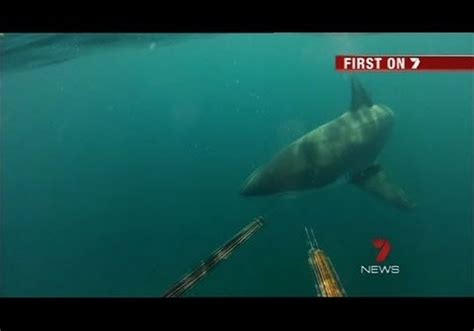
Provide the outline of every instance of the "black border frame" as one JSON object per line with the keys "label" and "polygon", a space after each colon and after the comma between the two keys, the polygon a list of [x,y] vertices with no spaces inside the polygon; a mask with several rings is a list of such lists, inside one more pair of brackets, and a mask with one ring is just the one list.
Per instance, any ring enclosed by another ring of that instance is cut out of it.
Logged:
{"label": "black border frame", "polygon": [[[152,326],[181,327],[185,324],[195,327],[231,327],[254,328],[256,320],[262,322],[264,326],[279,325],[284,321],[293,328],[316,327],[327,328],[327,324],[339,330],[339,325],[347,323],[350,328],[378,328],[400,324],[411,329],[418,322],[424,327],[431,325],[453,329],[459,324],[470,331],[474,326],[474,321],[472,317],[473,297],[460,298],[349,298],[339,299],[293,298],[206,298],[198,299],[118,298],[0,298],[0,329],[4,331],[35,328],[46,329],[56,328],[67,329],[81,324],[89,329],[97,325],[97,321],[105,322],[107,326],[131,324],[135,326],[144,323]],[[23,8],[2,10],[0,22],[2,32],[144,32],[148,31],[165,32],[472,32],[471,10],[453,4],[423,9],[417,12],[407,4],[391,3],[395,6],[404,7],[398,12],[387,8],[387,3],[371,4],[365,3],[355,10],[342,3],[320,5],[314,2],[313,8],[300,8],[297,14],[290,8],[280,8],[280,13],[267,6],[262,12],[243,4],[228,4],[224,13],[216,12],[214,8],[197,10],[187,5],[171,13],[169,9],[151,10],[145,6],[138,10],[125,5],[118,6],[111,4],[103,11],[84,3],[81,10],[88,13],[82,16],[76,4],[64,13],[57,14],[49,8]],[[239,11],[244,11],[248,15],[240,15]]]}
{"label": "black border frame", "polygon": [[52,5],[28,3],[8,3],[9,8],[2,8],[0,15],[0,29],[4,32],[141,32],[147,31],[162,32],[473,32],[471,11],[463,4],[441,2],[426,4],[406,3],[393,1],[375,2],[315,2],[304,5],[293,3],[270,3],[259,6],[255,3],[220,3],[216,1],[208,7],[201,3],[161,3],[149,4],[131,3],[103,4],[82,2],[76,4],[72,2],[62,3],[58,2]]}
{"label": "black border frame", "polygon": [[292,330],[306,327],[328,329],[328,327],[339,329],[343,326],[353,329],[385,329],[391,326],[403,326],[403,329],[413,329],[420,324],[424,328],[431,325],[452,330],[472,330],[474,323],[472,316],[473,298],[302,298],[176,298],[170,299],[152,298],[40,298],[1,298],[0,303],[0,328],[4,331],[23,329],[44,329],[59,328],[65,330],[75,326],[90,329],[105,321],[107,326],[146,325],[154,327],[179,328],[189,326],[205,329],[215,327],[220,329],[230,327],[243,329],[256,328],[259,322],[266,328],[274,325],[280,327],[290,326]]}

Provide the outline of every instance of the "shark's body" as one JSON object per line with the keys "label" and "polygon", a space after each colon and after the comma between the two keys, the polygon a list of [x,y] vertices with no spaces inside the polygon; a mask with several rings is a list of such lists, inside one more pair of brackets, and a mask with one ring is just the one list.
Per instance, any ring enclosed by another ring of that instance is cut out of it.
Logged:
{"label": "shark's body", "polygon": [[415,205],[409,200],[402,189],[391,183],[383,169],[376,163],[376,158],[383,148],[389,137],[394,123],[394,114],[390,108],[381,104],[374,104],[359,82],[352,79],[352,102],[351,109],[337,118],[311,131],[295,141],[278,153],[268,164],[257,169],[248,177],[241,189],[241,194],[248,196],[262,196],[293,191],[298,191],[325,187],[344,178],[362,188],[400,207],[409,208]]}

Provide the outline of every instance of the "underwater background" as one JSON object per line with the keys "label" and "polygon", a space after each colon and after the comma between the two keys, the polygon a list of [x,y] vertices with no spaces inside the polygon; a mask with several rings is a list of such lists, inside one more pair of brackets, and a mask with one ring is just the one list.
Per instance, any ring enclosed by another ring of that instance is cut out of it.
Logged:
{"label": "underwater background", "polygon": [[[336,54],[473,54],[474,34],[255,34],[6,34],[0,37],[0,171],[0,296],[160,296],[174,283],[259,214],[266,217],[266,225],[184,296],[316,296],[313,275],[308,262],[305,226],[314,228],[320,246],[333,262],[348,296],[472,296],[474,255],[472,215],[473,94],[473,72],[361,73],[357,75],[375,100],[392,108],[396,114],[395,129],[379,160],[419,206],[411,211],[398,210],[347,184],[296,196],[245,198],[238,194],[240,186],[252,170],[269,160],[280,149],[307,132],[347,111],[350,103],[349,74],[334,71]],[[386,263],[401,266],[397,275],[361,275],[360,265],[374,265],[377,251],[371,244],[374,238],[388,238],[393,249]]]}

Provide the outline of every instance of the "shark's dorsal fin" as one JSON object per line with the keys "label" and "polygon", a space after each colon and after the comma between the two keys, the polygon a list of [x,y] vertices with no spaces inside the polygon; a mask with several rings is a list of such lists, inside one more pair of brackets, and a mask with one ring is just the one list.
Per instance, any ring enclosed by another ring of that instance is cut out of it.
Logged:
{"label": "shark's dorsal fin", "polygon": [[351,111],[355,111],[362,107],[369,107],[373,105],[373,103],[370,96],[357,78],[351,77],[352,95],[351,107]]}

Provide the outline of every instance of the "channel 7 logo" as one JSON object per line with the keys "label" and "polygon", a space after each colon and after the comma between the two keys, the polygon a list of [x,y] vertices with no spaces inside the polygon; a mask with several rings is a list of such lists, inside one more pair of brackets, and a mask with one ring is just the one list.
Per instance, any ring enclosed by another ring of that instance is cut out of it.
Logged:
{"label": "channel 7 logo", "polygon": [[373,247],[378,250],[375,260],[379,265],[362,265],[360,269],[361,274],[400,274],[400,269],[399,265],[380,265],[385,262],[388,258],[392,250],[392,245],[387,239],[377,238],[372,241]]}
{"label": "channel 7 logo", "polygon": [[373,242],[373,246],[378,249],[379,249],[379,252],[376,258],[376,262],[379,263],[383,263],[388,257],[391,251],[391,245],[389,241],[385,239],[374,239]]}

